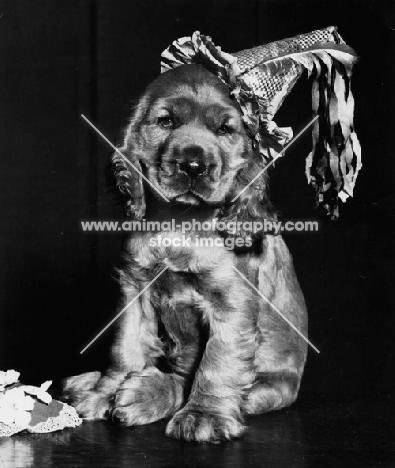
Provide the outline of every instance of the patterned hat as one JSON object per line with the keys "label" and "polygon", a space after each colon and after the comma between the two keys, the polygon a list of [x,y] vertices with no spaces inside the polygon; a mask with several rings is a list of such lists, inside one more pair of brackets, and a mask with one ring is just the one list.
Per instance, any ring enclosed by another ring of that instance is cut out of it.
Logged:
{"label": "patterned hat", "polygon": [[229,86],[231,95],[236,99],[241,109],[245,125],[265,161],[269,162],[276,157],[293,136],[291,128],[279,128],[272,119],[298,79],[307,71],[307,76],[315,78],[312,85],[312,108],[314,116],[319,115],[313,126],[313,141],[312,150],[306,159],[306,177],[316,190],[316,203],[325,207],[332,219],[338,219],[338,198],[344,202],[353,192],[357,175],[361,167],[361,148],[353,126],[354,101],[350,86],[352,68],[357,59],[354,51],[348,47],[334,26],[231,54],[225,53],[212,42],[211,38],[196,32],[190,37],[184,37],[173,42],[162,54],[162,73],[184,64],[202,64]]}

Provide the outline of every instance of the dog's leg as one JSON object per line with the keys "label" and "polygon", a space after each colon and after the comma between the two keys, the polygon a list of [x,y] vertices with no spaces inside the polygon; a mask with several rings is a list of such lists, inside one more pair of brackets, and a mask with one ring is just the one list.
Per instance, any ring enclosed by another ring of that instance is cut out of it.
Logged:
{"label": "dog's leg", "polygon": [[[267,307],[266,312],[262,313],[258,325],[260,341],[255,360],[257,375],[254,383],[243,403],[243,410],[248,414],[258,414],[280,409],[290,405],[296,400],[300,385],[307,353],[307,345],[286,322],[272,310]],[[293,321],[301,331],[307,334],[307,328],[301,319],[297,321],[294,314]],[[282,312],[288,315],[291,321],[291,315],[287,312],[286,293],[282,293]],[[288,303],[289,306],[298,307],[303,307],[302,303],[298,303],[298,296],[293,294],[293,301]],[[304,317],[304,310],[300,309],[299,318]],[[277,303],[275,296],[273,301]]]}
{"label": "dog's leg", "polygon": [[146,368],[141,372],[131,373],[117,392],[114,405],[113,415],[127,425],[134,425],[147,424],[172,415],[183,405],[184,398],[190,387],[191,377],[195,372],[199,358],[201,357],[199,345],[199,333],[196,321],[196,314],[190,307],[185,306],[169,307],[161,313],[162,322],[168,334],[169,348],[169,353],[166,353],[166,359],[173,373],[164,373],[152,366]]}
{"label": "dog's leg", "polygon": [[[113,365],[102,378],[99,372],[83,374],[79,376],[69,378],[65,380],[63,394],[74,405],[81,416],[87,419],[103,419],[108,417],[112,407],[112,402],[116,393],[130,372],[141,372],[145,368],[154,365],[158,356],[162,355],[162,345],[157,335],[157,321],[149,297],[149,292],[146,292],[131,305],[124,313],[120,319],[120,326],[113,352]],[[125,296],[125,304],[133,300],[145,284],[137,284],[129,280],[124,279],[123,284]]]}
{"label": "dog's leg", "polygon": [[[253,363],[256,347],[256,324],[247,300],[248,296],[245,286],[241,283],[232,269],[225,265],[223,269],[216,270],[216,278],[208,277],[209,287],[202,293],[206,300],[200,305],[210,328],[210,334],[202,360],[196,374],[189,400],[183,409],[177,412],[166,428],[167,435],[181,439],[203,442],[217,442],[238,437],[245,431],[241,409],[243,397],[255,378],[255,369]],[[213,291],[213,283],[217,287]]]}
{"label": "dog's leg", "polygon": [[[307,344],[276,312],[271,306],[265,303],[260,303],[261,310],[257,324],[259,331],[259,345],[256,356],[257,377],[244,402],[243,409],[248,414],[257,414],[280,409],[290,405],[296,400],[307,354]],[[307,315],[305,303],[294,271],[291,258],[287,248],[281,238],[268,237],[267,242],[268,248],[265,259],[259,267],[259,288],[263,295],[271,301],[303,335],[307,337]],[[278,259],[281,259],[281,267],[277,266]]]}

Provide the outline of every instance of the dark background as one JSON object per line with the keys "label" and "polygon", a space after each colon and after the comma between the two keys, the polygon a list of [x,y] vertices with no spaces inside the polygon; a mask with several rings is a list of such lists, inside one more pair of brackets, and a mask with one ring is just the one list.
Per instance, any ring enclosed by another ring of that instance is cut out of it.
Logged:
{"label": "dark background", "polygon": [[[114,143],[135,99],[159,72],[160,53],[175,39],[199,30],[209,36],[228,53],[335,24],[343,37],[361,57],[354,71],[353,90],[356,102],[355,123],[362,147],[364,165],[357,182],[355,197],[342,206],[340,221],[328,221],[313,209],[313,192],[304,179],[304,159],[311,147],[310,134],[302,137],[272,171],[271,196],[284,219],[320,219],[320,233],[287,234],[286,238],[309,309],[311,341],[322,351],[320,355],[310,352],[302,387],[302,399],[312,395],[326,398],[355,396],[381,398],[394,390],[394,364],[395,300],[393,227],[395,211],[394,192],[394,3],[385,1],[259,0],[207,0],[25,1],[0,2],[1,104],[0,249],[0,369],[16,368],[28,384],[106,367],[112,332],[107,332],[81,356],[79,351],[110,321],[116,311],[119,290],[110,275],[119,262],[123,239],[118,233],[83,233],[79,221],[121,219],[123,209],[115,202],[104,176],[110,148],[79,116],[83,112]],[[311,119],[310,88],[307,81],[299,83],[285,102],[275,121],[299,131]]]}

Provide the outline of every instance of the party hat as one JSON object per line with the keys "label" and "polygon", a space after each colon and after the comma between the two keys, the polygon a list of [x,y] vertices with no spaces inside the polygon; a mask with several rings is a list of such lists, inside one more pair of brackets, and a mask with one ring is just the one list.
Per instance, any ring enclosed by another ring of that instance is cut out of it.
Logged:
{"label": "party hat", "polygon": [[241,109],[245,126],[264,159],[268,162],[277,156],[292,137],[292,128],[279,128],[272,119],[298,79],[307,71],[307,77],[313,77],[312,90],[312,103],[313,117],[318,116],[313,125],[313,139],[312,150],[306,159],[306,174],[308,181],[316,188],[316,205],[323,205],[332,219],[338,218],[338,198],[344,201],[352,195],[358,173],[361,167],[361,148],[353,126],[354,101],[350,86],[352,68],[356,60],[356,54],[342,39],[334,26],[230,54],[224,52],[212,42],[211,38],[196,32],[191,36],[175,40],[162,54],[162,73],[181,65],[201,63],[230,87],[230,93],[237,101]]}

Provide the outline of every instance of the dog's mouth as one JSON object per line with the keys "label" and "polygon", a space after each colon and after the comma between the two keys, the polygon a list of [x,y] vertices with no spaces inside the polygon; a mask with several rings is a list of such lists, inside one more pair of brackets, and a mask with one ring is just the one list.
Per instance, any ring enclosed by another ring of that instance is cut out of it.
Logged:
{"label": "dog's mouth", "polygon": [[184,174],[177,174],[176,177],[163,178],[159,178],[159,184],[165,192],[167,196],[169,196],[175,201],[182,203],[195,205],[208,202],[212,188],[205,175],[192,180]]}
{"label": "dog's mouth", "polygon": [[202,203],[206,203],[202,196],[193,192],[195,191],[191,190],[191,189],[187,191],[179,195],[178,195],[174,198],[176,202],[192,205],[197,205]]}
{"label": "dog's mouth", "polygon": [[148,178],[152,180],[163,192],[168,198],[175,202],[187,205],[200,205],[217,206],[221,202],[215,194],[218,189],[219,181],[211,180],[210,175],[205,172],[195,177],[191,177],[182,172],[175,172],[165,171],[161,168],[151,167],[148,171]]}
{"label": "dog's mouth", "polygon": [[202,205],[214,207],[222,205],[223,200],[216,200],[211,197],[209,193],[204,193],[204,191],[199,190],[192,185],[190,185],[187,190],[185,190],[178,194],[173,197],[173,200],[179,203],[191,205]]}

